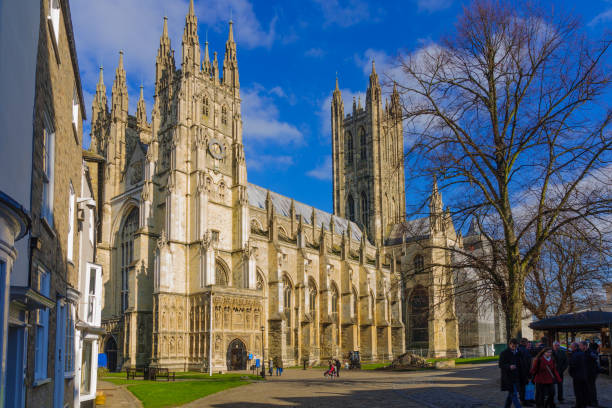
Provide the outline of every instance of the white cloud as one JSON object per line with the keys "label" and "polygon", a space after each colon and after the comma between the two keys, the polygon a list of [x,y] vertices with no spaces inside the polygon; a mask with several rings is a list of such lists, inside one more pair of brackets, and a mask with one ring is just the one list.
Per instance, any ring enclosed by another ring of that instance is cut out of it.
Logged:
{"label": "white cloud", "polygon": [[312,48],[308,50],[307,50],[304,55],[308,57],[318,58],[322,57],[326,54],[324,50],[320,48]]}
{"label": "white cloud", "polygon": [[323,13],[324,23],[326,25],[336,24],[342,27],[348,27],[359,23],[364,20],[372,18],[372,13],[367,3],[362,0],[348,0],[344,1],[336,0],[314,0],[321,8]]}
{"label": "white cloud", "polygon": [[330,155],[326,155],[323,163],[321,163],[316,167],[307,172],[306,174],[311,177],[321,180],[327,181],[332,180],[332,159]]}
{"label": "white cloud", "polygon": [[448,8],[453,4],[453,0],[416,0],[417,6],[419,11],[423,11],[431,13],[442,10]]}
{"label": "white cloud", "polygon": [[[105,83],[109,97],[118,60],[118,50],[124,50],[124,63],[128,79],[128,92],[130,96],[130,112],[134,112],[139,92],[138,86],[142,83],[145,88],[145,98],[149,111],[152,107],[152,92],[155,76],[155,60],[161,34],[164,16],[168,16],[168,29],[172,46],[176,51],[176,61],[180,64],[181,41],[189,5],[189,0],[108,0],[102,1],[74,0],[70,3],[83,88],[85,93],[94,94],[98,78],[99,66],[104,65]],[[251,48],[261,46],[270,48],[275,38],[276,16],[269,22],[268,29],[264,30],[256,15],[250,2],[246,0],[213,0],[208,2],[196,1],[195,5],[200,27],[209,26],[214,29],[227,31],[227,22],[230,17],[230,9],[233,13],[235,38],[240,47]],[[223,44],[214,44],[211,48],[222,49]],[[88,100],[87,111],[92,107]],[[202,46],[205,38],[200,38]]]}
{"label": "white cloud", "polygon": [[276,87],[266,92],[261,85],[255,84],[252,90],[245,90],[241,93],[242,101],[242,112],[244,120],[244,135],[245,143],[255,142],[271,142],[279,144],[288,144],[292,143],[299,144],[303,141],[303,133],[293,125],[280,120],[278,107],[274,104],[274,99],[271,95],[277,96],[284,93],[280,87]]}
{"label": "white cloud", "polygon": [[590,21],[588,25],[592,27],[605,22],[612,21],[612,8],[610,8],[597,15],[597,16]]}

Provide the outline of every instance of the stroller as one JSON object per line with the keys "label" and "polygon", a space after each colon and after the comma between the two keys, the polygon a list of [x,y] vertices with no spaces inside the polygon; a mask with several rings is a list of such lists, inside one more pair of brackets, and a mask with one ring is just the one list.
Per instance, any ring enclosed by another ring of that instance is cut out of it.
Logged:
{"label": "stroller", "polygon": [[337,376],[336,368],[335,365],[332,364],[328,370],[324,372],[324,377],[330,376],[332,378],[336,376]]}

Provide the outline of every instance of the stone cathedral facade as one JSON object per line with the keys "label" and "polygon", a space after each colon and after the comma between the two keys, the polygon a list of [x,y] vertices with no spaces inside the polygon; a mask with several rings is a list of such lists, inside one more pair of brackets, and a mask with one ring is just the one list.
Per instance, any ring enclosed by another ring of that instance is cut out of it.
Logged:
{"label": "stone cathedral facade", "polygon": [[333,153],[334,214],[330,214],[248,182],[243,143],[240,90],[236,45],[230,24],[221,69],[216,51],[211,61],[207,42],[202,53],[197,32],[197,20],[191,3],[186,19],[178,70],[165,19],[155,65],[156,75],[154,105],[149,119],[141,90],[135,116],[128,113],[128,94],[122,53],[115,74],[109,109],[102,69],[92,109],[91,150],[105,160],[104,176],[95,182],[100,198],[97,261],[104,269],[102,320],[107,332],[103,345],[111,369],[150,364],[180,370],[195,370],[211,362],[215,371],[245,368],[247,355],[283,358],[285,366],[301,364],[305,360],[312,364],[359,349],[363,360],[389,359],[412,347],[426,347],[432,356],[455,356],[459,351],[458,326],[447,267],[438,264],[451,264],[443,250],[423,250],[422,242],[453,245],[461,244],[448,214],[443,211],[441,197],[434,185],[429,217],[406,223],[402,131],[398,91],[384,104],[377,73],[373,64],[364,108],[354,102],[352,113],[346,115],[337,82],[331,109]]}

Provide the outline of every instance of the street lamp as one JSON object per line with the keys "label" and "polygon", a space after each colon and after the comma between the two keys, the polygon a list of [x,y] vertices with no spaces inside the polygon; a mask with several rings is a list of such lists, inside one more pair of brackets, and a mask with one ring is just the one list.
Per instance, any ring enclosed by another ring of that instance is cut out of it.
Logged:
{"label": "street lamp", "polygon": [[262,369],[261,374],[262,378],[265,378],[265,365],[264,346],[264,335],[265,327],[263,326],[261,326],[262,337],[261,341],[262,347],[262,366],[261,364]]}

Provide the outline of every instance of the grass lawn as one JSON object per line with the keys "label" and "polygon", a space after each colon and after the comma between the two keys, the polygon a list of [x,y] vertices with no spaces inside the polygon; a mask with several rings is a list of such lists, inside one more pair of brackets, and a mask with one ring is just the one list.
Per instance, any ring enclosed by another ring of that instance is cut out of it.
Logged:
{"label": "grass lawn", "polygon": [[160,381],[126,380],[126,373],[107,373],[100,379],[118,385],[126,385],[128,390],[140,400],[145,408],[158,408],[178,406],[220,391],[247,384],[252,380],[256,380],[257,376],[237,374],[215,374],[211,377],[206,374],[198,372],[175,373],[177,381]]}

